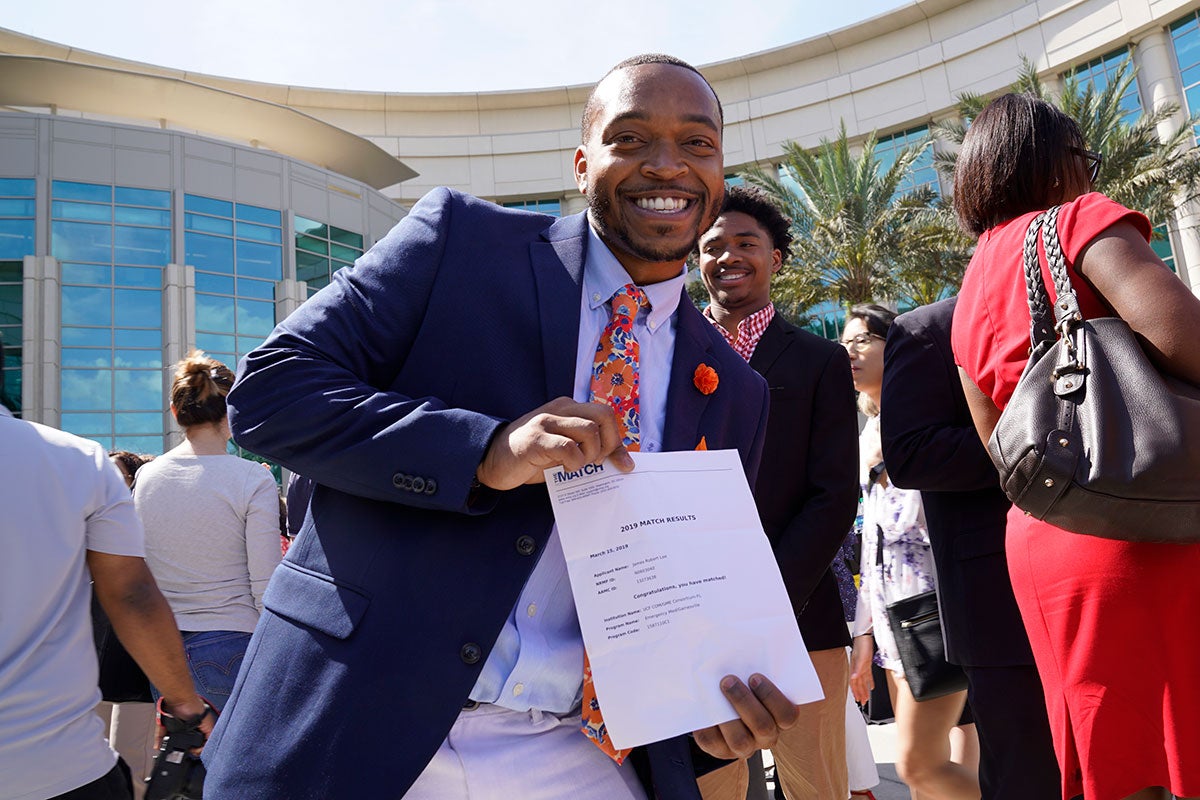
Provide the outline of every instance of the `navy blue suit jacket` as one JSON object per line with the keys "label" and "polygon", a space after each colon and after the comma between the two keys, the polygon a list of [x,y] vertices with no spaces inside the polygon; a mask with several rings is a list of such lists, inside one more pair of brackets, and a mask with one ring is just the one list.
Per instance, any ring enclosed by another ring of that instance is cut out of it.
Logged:
{"label": "navy blue suit jacket", "polygon": [[831,562],[852,527],[858,496],[857,414],[855,410],[853,382],[846,351],[839,345],[799,329],[776,314],[763,334],[749,362],[767,380],[771,405],[767,439],[755,491],[760,518],[773,547],[806,647],[813,652],[851,644]]}
{"label": "navy blue suit jacket", "polygon": [[[205,750],[208,798],[401,797],[449,731],[550,534],[553,518],[545,487],[527,486],[503,493],[470,491],[475,472],[497,428],[556,397],[573,393],[587,222],[583,214],[561,219],[509,210],[442,188],[423,198],[389,235],[277,327],[265,343],[245,358],[229,400],[231,425],[238,443],[318,482],[302,532],[273,577],[234,694]],[[752,480],[759,459],[767,415],[767,392],[760,378],[731,350],[685,296],[680,304],[664,434],[667,450],[692,450],[704,436],[710,449],[737,448]],[[662,797],[698,797],[687,736],[642,748],[634,756],[640,777]],[[694,387],[692,373],[700,362],[716,368],[720,386],[707,397]]]}
{"label": "navy blue suit jacket", "polygon": [[939,601],[949,661],[968,667],[1032,665],[1032,654],[1011,587],[1005,556],[1006,515],[1010,504],[1000,488],[996,469],[979,439],[968,408],[951,350],[950,335],[955,297],[899,315],[889,331],[884,354],[881,426],[883,454],[889,477],[897,486],[921,491],[937,573]]}

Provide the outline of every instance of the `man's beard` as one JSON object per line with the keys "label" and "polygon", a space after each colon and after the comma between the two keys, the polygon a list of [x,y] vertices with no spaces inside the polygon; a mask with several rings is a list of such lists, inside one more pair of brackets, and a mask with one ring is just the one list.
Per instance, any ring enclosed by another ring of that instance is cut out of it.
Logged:
{"label": "man's beard", "polygon": [[[700,234],[714,223],[719,213],[711,213],[711,219],[702,220],[690,243],[671,248],[664,244],[655,247],[654,242],[662,239],[653,239],[648,242],[637,242],[631,237],[628,226],[623,225],[616,230],[608,224],[609,220],[617,218],[613,205],[605,193],[596,191],[588,194],[588,201],[591,221],[601,238],[611,246],[615,245],[639,259],[650,263],[667,263],[686,260],[694,251]],[[653,232],[664,238],[670,233],[673,226],[665,224]],[[702,202],[703,198],[694,202]]]}

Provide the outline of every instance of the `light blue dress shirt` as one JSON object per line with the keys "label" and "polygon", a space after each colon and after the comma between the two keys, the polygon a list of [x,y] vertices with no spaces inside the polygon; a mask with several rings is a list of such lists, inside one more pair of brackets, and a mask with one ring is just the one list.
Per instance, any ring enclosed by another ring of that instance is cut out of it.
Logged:
{"label": "light blue dress shirt", "polygon": [[[581,699],[583,644],[558,532],[555,526],[542,555],[503,628],[469,697],[473,700],[502,706],[517,711],[536,709],[562,715],[576,709]],[[678,277],[642,288],[651,306],[640,310],[634,321],[634,334],[639,344],[639,403],[642,430],[641,449],[648,452],[661,451],[670,369],[676,337],[676,314],[686,276],[682,270]],[[573,399],[580,402],[589,401],[591,373],[599,339],[611,316],[611,296],[632,279],[589,224],[584,270]]]}

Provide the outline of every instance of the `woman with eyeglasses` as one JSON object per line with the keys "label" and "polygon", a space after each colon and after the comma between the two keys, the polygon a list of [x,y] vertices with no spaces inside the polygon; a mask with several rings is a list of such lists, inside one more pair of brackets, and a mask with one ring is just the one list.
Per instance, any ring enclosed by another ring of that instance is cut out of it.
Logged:
{"label": "woman with eyeglasses", "polygon": [[[1200,796],[1200,646],[1195,632],[1200,614],[1200,545],[1137,543],[1073,534],[1014,509],[1008,515],[1006,548],[1010,577],[1044,688],[1065,798],[1082,794],[1089,800],[1160,800]],[[1200,300],[1167,268],[1150,247],[1151,226],[1147,218],[1093,191],[1100,159],[1087,149],[1077,124],[1058,109],[1032,96],[1011,94],[995,99],[972,123],[959,154],[955,172],[954,206],[961,228],[979,238],[959,296],[953,321],[952,345],[977,431],[986,444],[1028,361],[1031,331],[1021,255],[1027,227],[1037,213],[1059,205],[1058,229],[1069,275],[1084,319],[1117,315],[1129,324],[1152,359],[1178,377],[1200,385],[1200,351],[1195,342],[1200,325]],[[1052,300],[1054,292],[1043,256],[1042,269]],[[1178,447],[1196,447],[1199,443],[1180,441]]]}
{"label": "woman with eyeglasses", "polygon": [[849,310],[841,339],[848,352],[855,387],[859,394],[859,409],[869,418],[860,437],[861,479],[863,495],[863,531],[860,563],[861,583],[853,631],[850,684],[855,700],[866,703],[874,686],[871,668],[872,659],[884,668],[898,732],[897,772],[909,787],[915,800],[979,800],[978,742],[973,725],[961,725],[967,691],[917,702],[908,686],[886,611],[887,604],[935,589],[934,565],[920,492],[898,488],[890,482],[882,456],[879,431],[880,399],[883,379],[884,345],[896,313],[877,305],[858,305]]}
{"label": "woman with eyeglasses", "polygon": [[258,464],[226,453],[230,437],[225,399],[235,377],[225,365],[195,350],[177,364],[169,408],[183,430],[184,442],[138,470],[134,491],[135,505],[145,528],[146,562],[175,614],[197,691],[219,711],[226,703],[262,607],[262,596],[272,572],[280,560],[278,491],[270,473]]}

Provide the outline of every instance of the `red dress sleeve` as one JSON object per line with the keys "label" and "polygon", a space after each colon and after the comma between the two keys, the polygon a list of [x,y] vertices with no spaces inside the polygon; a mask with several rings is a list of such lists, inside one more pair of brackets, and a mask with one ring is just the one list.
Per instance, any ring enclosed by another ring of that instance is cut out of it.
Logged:
{"label": "red dress sleeve", "polygon": [[[1022,266],[1022,252],[1025,233],[1035,214],[1029,213],[990,229],[981,236],[965,276],[955,312],[952,330],[952,345],[956,361],[979,388],[1003,409],[1013,392],[1027,361],[1030,343],[1030,319]],[[1063,205],[1058,218],[1059,235],[1067,265],[1068,274],[1085,318],[1104,316],[1110,313],[1073,266],[1079,253],[1102,232],[1119,223],[1128,222],[1149,240],[1151,229],[1149,221],[1144,215],[1126,208],[1094,191]],[[1041,259],[1043,275],[1051,302],[1056,298],[1044,255]]]}

